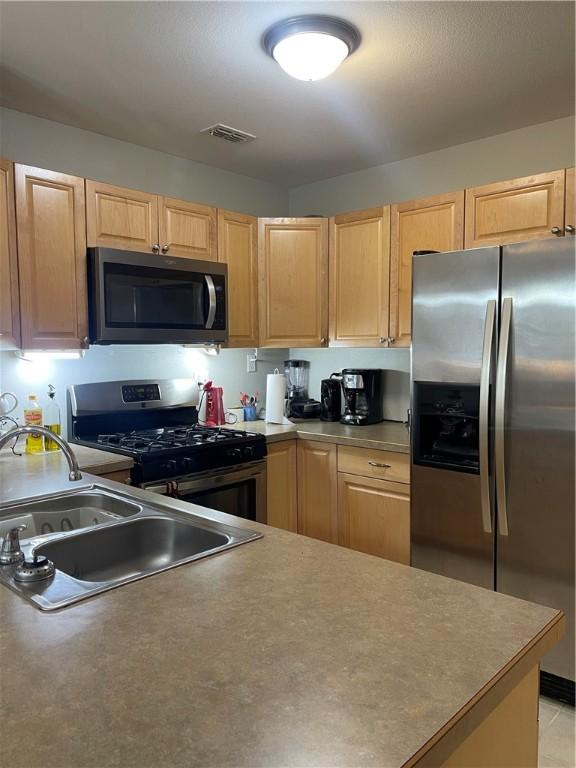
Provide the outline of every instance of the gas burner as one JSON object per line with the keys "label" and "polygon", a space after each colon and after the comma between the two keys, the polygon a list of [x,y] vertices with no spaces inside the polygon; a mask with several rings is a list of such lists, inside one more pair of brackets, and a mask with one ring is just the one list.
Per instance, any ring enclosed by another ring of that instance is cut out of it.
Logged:
{"label": "gas burner", "polygon": [[113,434],[103,434],[97,436],[97,441],[99,444],[110,445],[118,445],[125,437],[125,433],[115,433]]}

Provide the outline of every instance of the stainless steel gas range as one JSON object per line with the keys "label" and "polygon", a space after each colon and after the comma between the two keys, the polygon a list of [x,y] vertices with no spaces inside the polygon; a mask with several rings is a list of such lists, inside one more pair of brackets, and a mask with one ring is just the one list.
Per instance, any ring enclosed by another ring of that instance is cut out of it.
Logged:
{"label": "stainless steel gas range", "polygon": [[68,388],[68,436],[70,442],[128,456],[135,461],[130,477],[133,484],[156,493],[167,495],[251,520],[266,522],[266,441],[263,435],[226,428],[201,426],[198,420],[198,385],[191,379],[117,381],[75,385]]}

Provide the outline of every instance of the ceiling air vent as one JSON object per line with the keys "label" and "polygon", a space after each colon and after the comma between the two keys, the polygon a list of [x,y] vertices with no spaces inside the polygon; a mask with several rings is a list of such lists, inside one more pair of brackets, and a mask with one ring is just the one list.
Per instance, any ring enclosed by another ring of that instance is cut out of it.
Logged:
{"label": "ceiling air vent", "polygon": [[253,141],[256,137],[255,135],[221,124],[215,124],[199,132],[202,133],[207,133],[212,136],[233,143],[245,143]]}

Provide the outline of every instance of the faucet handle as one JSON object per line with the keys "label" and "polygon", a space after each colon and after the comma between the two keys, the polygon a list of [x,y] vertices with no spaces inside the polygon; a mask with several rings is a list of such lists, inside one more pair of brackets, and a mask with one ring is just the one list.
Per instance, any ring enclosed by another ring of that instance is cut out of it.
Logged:
{"label": "faucet handle", "polygon": [[10,529],[3,539],[0,551],[0,565],[12,565],[20,563],[24,560],[24,554],[21,549],[20,544],[19,534],[28,527],[24,524],[14,527]]}

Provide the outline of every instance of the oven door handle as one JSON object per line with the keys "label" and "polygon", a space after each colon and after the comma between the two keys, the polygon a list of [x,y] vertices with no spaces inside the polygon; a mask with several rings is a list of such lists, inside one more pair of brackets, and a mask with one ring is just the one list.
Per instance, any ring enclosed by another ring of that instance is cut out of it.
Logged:
{"label": "oven door handle", "polygon": [[208,293],[209,301],[209,305],[205,329],[212,329],[214,323],[216,311],[216,293],[213,279],[211,275],[205,273],[204,278]]}
{"label": "oven door handle", "polygon": [[176,483],[179,494],[185,494],[215,488],[227,484],[241,482],[245,480],[261,477],[265,472],[266,463],[262,461],[248,465],[243,465],[241,470],[230,467],[222,468],[213,472],[205,473],[193,480],[190,476],[167,478],[164,482],[141,486],[146,490],[155,493],[164,494],[170,482]]}

